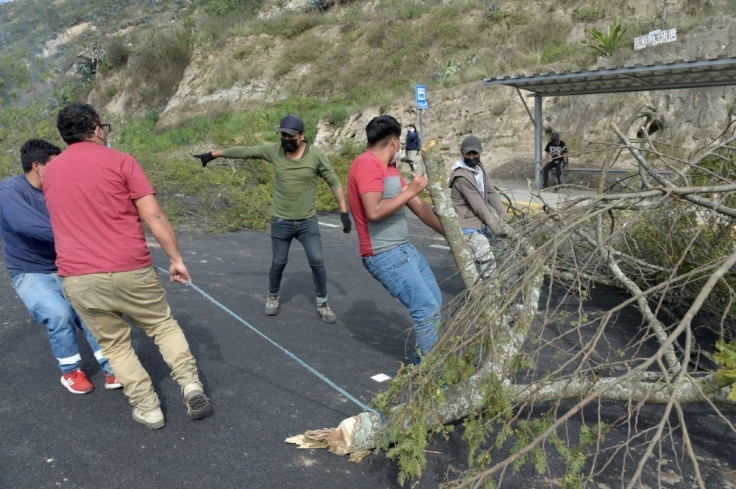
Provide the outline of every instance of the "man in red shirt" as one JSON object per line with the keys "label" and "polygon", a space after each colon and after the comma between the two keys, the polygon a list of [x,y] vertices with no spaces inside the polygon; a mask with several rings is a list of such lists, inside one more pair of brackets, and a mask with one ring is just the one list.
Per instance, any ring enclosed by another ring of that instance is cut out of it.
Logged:
{"label": "man in red shirt", "polygon": [[407,185],[395,165],[400,156],[400,143],[401,125],[389,114],[372,119],[366,127],[368,149],[353,160],[348,176],[348,200],[358,234],[363,265],[388,291],[408,308],[414,322],[414,330],[417,346],[413,360],[416,365],[432,348],[438,339],[437,330],[441,317],[442,296],[435,278],[425,259],[409,242],[405,208],[407,207],[426,225],[443,235],[441,223],[433,210],[418,194],[429,184],[427,178],[419,174]]}
{"label": "man in red shirt", "polygon": [[72,104],[61,110],[57,118],[57,127],[68,148],[45,168],[43,189],[56,241],[58,274],[62,277],[64,291],[101,346],[133,407],[133,418],[151,429],[162,428],[165,422],[152,381],[133,350],[130,337],[131,327],[124,319],[125,315],[155,341],[175,380],[181,387],[189,417],[194,420],[206,417],[211,413],[211,406],[199,379],[196,362],[180,327],[171,314],[159,276],[153,267],[141,220],[145,222],[170,260],[169,273],[172,282],[186,283],[192,280],[180,254],[173,229],[138,162],[128,154],[106,147],[110,126],[103,123],[93,108],[86,104]]}

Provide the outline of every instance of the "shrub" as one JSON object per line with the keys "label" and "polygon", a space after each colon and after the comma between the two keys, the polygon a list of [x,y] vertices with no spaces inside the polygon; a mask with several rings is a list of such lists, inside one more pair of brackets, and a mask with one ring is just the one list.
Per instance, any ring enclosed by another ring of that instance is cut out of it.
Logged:
{"label": "shrub", "polygon": [[146,87],[144,102],[153,105],[158,105],[163,103],[174,93],[183,74],[190,61],[192,50],[192,41],[189,32],[181,28],[156,31],[140,41],[132,56],[133,71],[139,78],[138,83]]}
{"label": "shrub", "polygon": [[606,12],[604,10],[589,6],[581,6],[573,12],[572,17],[574,21],[588,23],[595,22],[602,19],[606,16]]}
{"label": "shrub", "polygon": [[263,4],[263,0],[205,0],[202,2],[203,8],[206,13],[218,16],[226,16],[235,13],[255,14],[259,11]]}
{"label": "shrub", "polygon": [[577,59],[580,55],[580,49],[572,45],[551,43],[544,46],[542,50],[541,62],[544,64],[563,61],[568,61]]}
{"label": "shrub", "polygon": [[277,17],[259,22],[256,28],[258,32],[288,38],[293,38],[319,25],[323,20],[319,13],[313,12],[287,12]]}
{"label": "shrub", "polygon": [[109,69],[115,69],[126,65],[130,56],[132,49],[132,45],[126,40],[118,36],[109,39],[106,46],[107,56],[105,64],[105,67]]}
{"label": "shrub", "polygon": [[596,53],[603,56],[612,56],[623,43],[623,37],[626,30],[621,20],[615,19],[608,27],[605,33],[601,32],[594,28],[586,28],[586,32],[593,38],[593,42],[585,44],[589,47]]}

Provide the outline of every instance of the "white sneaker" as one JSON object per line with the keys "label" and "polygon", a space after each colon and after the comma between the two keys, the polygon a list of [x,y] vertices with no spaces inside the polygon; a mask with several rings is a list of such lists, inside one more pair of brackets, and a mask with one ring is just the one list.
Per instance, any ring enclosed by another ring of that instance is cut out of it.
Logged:
{"label": "white sneaker", "polygon": [[279,305],[280,307],[279,298],[279,294],[274,295],[270,294],[269,295],[266,301],[265,310],[265,314],[270,316],[277,315],[279,311]]}
{"label": "white sneaker", "polygon": [[159,407],[149,411],[144,411],[136,407],[132,410],[132,416],[134,420],[142,424],[149,429],[159,429],[165,426],[165,422],[163,413]]}

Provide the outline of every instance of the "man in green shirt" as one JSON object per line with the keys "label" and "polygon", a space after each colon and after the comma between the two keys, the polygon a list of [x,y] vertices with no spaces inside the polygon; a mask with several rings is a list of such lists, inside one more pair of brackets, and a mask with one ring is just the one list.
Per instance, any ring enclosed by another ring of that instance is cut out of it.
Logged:
{"label": "man in green shirt", "polygon": [[265,308],[266,315],[278,315],[280,287],[283,273],[288,261],[288,254],[291,241],[295,238],[303,245],[312,271],[316,292],[316,304],[318,313],[324,322],[335,323],[337,318],[327,303],[326,274],[323,257],[321,239],[316,213],[316,193],[317,179],[321,178],[329,184],[339,205],[344,233],[350,233],[351,223],[341,185],[324,152],[305,141],[304,123],[297,115],[289,114],[282,119],[278,131],[281,135],[281,142],[251,147],[236,147],[195,155],[205,167],[209,161],[221,157],[243,159],[251,158],[267,160],[273,166],[274,174],[271,226],[272,260],[269,276],[269,292]]}

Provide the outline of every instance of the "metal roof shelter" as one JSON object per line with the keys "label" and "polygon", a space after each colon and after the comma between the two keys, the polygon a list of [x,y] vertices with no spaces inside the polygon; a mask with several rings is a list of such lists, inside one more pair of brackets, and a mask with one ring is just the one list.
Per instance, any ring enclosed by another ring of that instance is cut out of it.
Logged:
{"label": "metal roof shelter", "polygon": [[720,57],[715,59],[676,62],[650,65],[637,65],[620,68],[583,71],[564,73],[543,73],[527,76],[511,76],[483,79],[484,86],[504,85],[515,88],[521,97],[521,90],[528,90],[534,97],[534,117],[522,97],[522,101],[535,125],[535,170],[537,187],[539,187],[539,172],[542,156],[542,97],[567,96],[624,92],[649,91],[736,85],[736,57]]}

